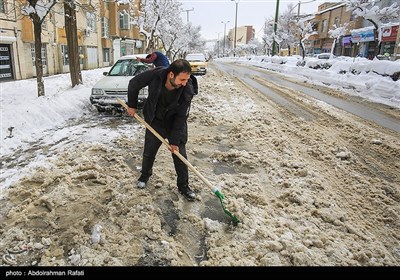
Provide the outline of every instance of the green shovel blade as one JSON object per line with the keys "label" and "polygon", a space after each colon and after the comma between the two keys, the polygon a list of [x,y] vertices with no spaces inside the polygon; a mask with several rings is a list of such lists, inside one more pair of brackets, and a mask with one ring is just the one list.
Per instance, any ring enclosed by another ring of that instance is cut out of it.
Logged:
{"label": "green shovel blade", "polygon": [[236,225],[240,222],[232,213],[231,213],[227,210],[223,202],[224,196],[220,191],[217,190],[214,192],[217,197],[219,198],[221,204],[224,211],[232,220],[235,226]]}

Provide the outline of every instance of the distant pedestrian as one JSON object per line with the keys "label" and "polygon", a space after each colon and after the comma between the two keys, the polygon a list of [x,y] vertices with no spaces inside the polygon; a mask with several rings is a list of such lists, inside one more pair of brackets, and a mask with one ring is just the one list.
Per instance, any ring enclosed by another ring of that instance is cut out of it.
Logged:
{"label": "distant pedestrian", "polygon": [[141,58],[137,57],[137,60],[143,63],[153,63],[156,67],[161,66],[168,67],[170,64],[168,58],[162,53],[158,51],[155,51],[145,57],[147,58]]}

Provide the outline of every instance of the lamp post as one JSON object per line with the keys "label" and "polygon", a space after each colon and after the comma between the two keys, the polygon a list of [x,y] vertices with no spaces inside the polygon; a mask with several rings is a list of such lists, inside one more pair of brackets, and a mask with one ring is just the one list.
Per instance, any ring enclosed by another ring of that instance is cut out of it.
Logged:
{"label": "lamp post", "polygon": [[193,6],[191,9],[187,9],[182,11],[187,13],[187,23],[189,23],[189,12],[194,11],[194,10]]}
{"label": "lamp post", "polygon": [[218,37],[217,42],[217,58],[219,58],[219,36],[220,32],[214,32],[217,33]]}
{"label": "lamp post", "polygon": [[220,22],[224,24],[224,30],[223,45],[223,57],[225,57],[225,48],[226,32],[226,24],[230,22],[230,21],[222,21]]}
{"label": "lamp post", "polygon": [[235,2],[235,22],[234,39],[234,57],[235,55],[236,44],[237,36],[237,22],[238,6],[239,0],[230,0]]}

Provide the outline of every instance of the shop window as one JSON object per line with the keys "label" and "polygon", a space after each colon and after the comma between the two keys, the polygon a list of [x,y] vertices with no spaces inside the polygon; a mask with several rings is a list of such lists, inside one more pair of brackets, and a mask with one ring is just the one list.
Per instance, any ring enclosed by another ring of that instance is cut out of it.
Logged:
{"label": "shop window", "polygon": [[13,79],[12,61],[11,60],[10,46],[5,44],[0,44],[0,80],[5,79]]}

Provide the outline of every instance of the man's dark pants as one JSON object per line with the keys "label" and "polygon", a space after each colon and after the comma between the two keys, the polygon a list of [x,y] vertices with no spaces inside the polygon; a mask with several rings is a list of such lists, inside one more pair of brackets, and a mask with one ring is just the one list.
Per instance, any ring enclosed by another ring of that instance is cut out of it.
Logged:
{"label": "man's dark pants", "polygon": [[[142,165],[141,176],[138,180],[147,183],[149,178],[152,174],[152,170],[156,155],[162,143],[152,132],[147,129],[146,128],[145,139],[143,156]],[[177,185],[179,189],[184,189],[188,184],[188,167],[174,154],[172,154],[174,164],[177,177]],[[152,127],[165,139],[167,136],[166,129],[156,121],[152,123]],[[179,147],[179,152],[183,157],[187,158],[186,149],[185,144],[181,143],[177,146]]]}

